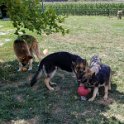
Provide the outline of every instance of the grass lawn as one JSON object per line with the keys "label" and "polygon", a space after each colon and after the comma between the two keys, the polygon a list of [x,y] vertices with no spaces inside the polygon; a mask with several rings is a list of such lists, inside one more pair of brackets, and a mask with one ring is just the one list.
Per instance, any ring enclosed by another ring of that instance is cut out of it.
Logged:
{"label": "grass lawn", "polygon": [[[47,47],[50,53],[57,51],[68,51],[79,55],[89,60],[92,55],[97,54],[102,58],[102,62],[110,65],[113,71],[112,86],[112,90],[109,94],[109,100],[106,102],[103,101],[102,96],[98,96],[94,102],[80,101],[78,96],[76,92],[77,86],[75,79],[72,74],[64,71],[59,70],[55,77],[53,78],[53,82],[56,82],[57,84],[56,90],[52,92],[48,91],[44,84],[42,78],[32,89],[29,85],[29,81],[37,69],[37,59],[34,63],[33,70],[30,72],[17,72],[18,64],[15,56],[13,50],[13,40],[17,37],[13,34],[14,30],[10,21],[0,21],[0,34],[3,33],[0,37],[0,124],[120,124],[124,123],[124,19],[118,21],[116,17],[111,18],[100,16],[69,16],[66,20],[64,26],[70,29],[70,33],[64,36],[60,34],[54,34],[47,36],[42,37],[32,32],[27,32],[37,37],[40,45],[41,51]],[[3,34],[6,33],[6,35]]]}

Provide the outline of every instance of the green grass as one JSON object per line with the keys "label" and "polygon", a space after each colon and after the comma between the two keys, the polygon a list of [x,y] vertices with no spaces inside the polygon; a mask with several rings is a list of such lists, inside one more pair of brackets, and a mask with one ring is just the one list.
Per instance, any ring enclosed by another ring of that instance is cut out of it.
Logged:
{"label": "green grass", "polygon": [[[12,40],[10,42],[6,42],[0,49],[0,123],[5,124],[12,123],[16,123],[23,124],[21,123],[38,124],[101,124],[117,124],[124,123],[124,75],[124,19],[118,20],[114,17],[110,18],[106,17],[88,16],[69,16],[66,20],[64,26],[70,29],[70,33],[64,36],[60,34],[54,34],[47,36],[39,36],[34,33],[28,32],[30,34],[36,36],[39,42],[41,51],[47,47],[50,53],[58,51],[67,51],[78,54],[83,57],[89,60],[92,55],[97,54],[102,58],[103,63],[109,64],[114,72],[112,80],[112,90],[109,94],[109,99],[107,103],[102,101],[102,96],[97,97],[94,102],[80,101],[78,96],[76,92],[77,86],[75,79],[72,74],[59,70],[55,77],[53,78],[53,82],[57,82],[57,86],[55,91],[51,92],[47,90],[43,82],[43,79],[32,88],[29,85],[30,81],[29,80],[33,75],[37,69],[37,60],[34,64],[32,72],[17,72],[18,64],[15,56],[13,50],[13,40],[17,37],[13,34],[14,30],[11,30],[11,33],[4,36],[0,36],[0,43],[4,42],[5,38],[9,38]],[[4,26],[0,30],[5,32],[13,28],[10,21],[0,21],[0,25]]]}

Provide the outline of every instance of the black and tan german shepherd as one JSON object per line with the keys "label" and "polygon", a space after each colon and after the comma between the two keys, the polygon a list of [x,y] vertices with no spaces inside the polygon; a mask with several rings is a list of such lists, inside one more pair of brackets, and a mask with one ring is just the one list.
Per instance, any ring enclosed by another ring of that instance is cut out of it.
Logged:
{"label": "black and tan german shepherd", "polygon": [[108,96],[108,90],[111,90],[111,69],[108,65],[102,64],[101,59],[97,56],[93,56],[91,59],[90,63],[90,67],[88,68],[87,69],[84,76],[82,80],[82,83],[87,87],[93,88],[93,94],[91,98],[90,97],[89,101],[93,101],[95,98],[98,92],[99,88],[99,87],[104,86],[105,90],[104,95],[104,100],[107,100]]}
{"label": "black and tan german shepherd", "polygon": [[37,72],[36,73],[32,79],[30,85],[33,86],[38,80],[42,75],[44,72],[45,78],[45,80],[44,80],[46,87],[50,90],[54,90],[54,88],[50,86],[52,77],[53,77],[58,68],[59,68],[68,72],[74,72],[77,78],[77,81],[80,82],[87,66],[87,62],[86,59],[82,59],[80,56],[72,54],[68,52],[57,52],[50,54],[43,59],[42,60],[40,63],[40,65]]}

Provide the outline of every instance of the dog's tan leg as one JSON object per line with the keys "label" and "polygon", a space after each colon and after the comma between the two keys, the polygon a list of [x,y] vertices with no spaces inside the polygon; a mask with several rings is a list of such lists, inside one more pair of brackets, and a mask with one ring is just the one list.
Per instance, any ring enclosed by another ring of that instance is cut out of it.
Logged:
{"label": "dog's tan leg", "polygon": [[[50,74],[50,78],[51,80],[54,76],[57,70],[57,67],[55,67],[55,70]],[[52,85],[56,85],[56,83],[50,81],[51,86]]]}
{"label": "dog's tan leg", "polygon": [[35,59],[32,49],[30,49],[30,53],[33,58],[34,61]]}
{"label": "dog's tan leg", "polygon": [[87,101],[93,101],[96,97],[98,91],[98,87],[95,87],[93,92],[93,96]]}
{"label": "dog's tan leg", "polygon": [[42,55],[39,50],[36,50],[35,53],[39,61],[41,61],[42,57]]}
{"label": "dog's tan leg", "polygon": [[37,57],[39,60],[40,62],[42,57],[42,56],[40,52],[40,50],[37,55]]}
{"label": "dog's tan leg", "polygon": [[46,86],[49,90],[53,91],[54,89],[55,88],[51,87],[49,83],[50,83],[50,78],[48,76],[47,79],[46,77],[44,81]]}
{"label": "dog's tan leg", "polygon": [[50,85],[54,86],[58,85],[55,83],[50,81]]}
{"label": "dog's tan leg", "polygon": [[[42,57],[42,55],[38,46],[37,44],[33,50],[33,52],[36,56],[38,58],[39,62],[41,61]],[[39,66],[40,63],[37,65]]]}
{"label": "dog's tan leg", "polygon": [[29,67],[28,71],[32,70],[32,65],[33,59],[30,59],[29,62]]}
{"label": "dog's tan leg", "polygon": [[40,48],[38,47],[38,43],[37,43],[34,45],[33,52],[37,57],[39,60],[40,62],[42,58],[42,55],[40,51]]}
{"label": "dog's tan leg", "polygon": [[55,85],[55,83],[51,82],[51,80],[55,74],[57,70],[57,67],[55,67],[55,68],[52,72],[48,74],[46,71],[45,66],[43,66],[43,71],[46,77],[45,79],[45,83],[46,85],[49,90],[54,90],[54,88],[50,86],[50,84],[53,85],[51,84]]}
{"label": "dog's tan leg", "polygon": [[107,89],[111,90],[111,81],[109,81],[109,88]]}
{"label": "dog's tan leg", "polygon": [[108,92],[109,86],[107,85],[104,86],[105,88],[104,100],[107,100],[108,98]]}
{"label": "dog's tan leg", "polygon": [[22,71],[21,70],[23,66],[21,62],[19,62],[19,67],[18,71]]}

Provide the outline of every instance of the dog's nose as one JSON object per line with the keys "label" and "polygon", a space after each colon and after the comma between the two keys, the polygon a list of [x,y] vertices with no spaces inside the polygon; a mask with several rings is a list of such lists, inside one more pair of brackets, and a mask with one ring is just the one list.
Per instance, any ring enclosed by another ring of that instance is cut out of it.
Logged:
{"label": "dog's nose", "polygon": [[78,79],[77,81],[80,82],[82,81]]}

